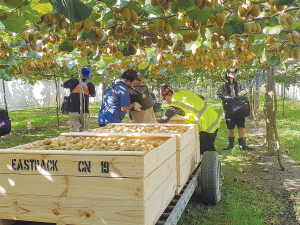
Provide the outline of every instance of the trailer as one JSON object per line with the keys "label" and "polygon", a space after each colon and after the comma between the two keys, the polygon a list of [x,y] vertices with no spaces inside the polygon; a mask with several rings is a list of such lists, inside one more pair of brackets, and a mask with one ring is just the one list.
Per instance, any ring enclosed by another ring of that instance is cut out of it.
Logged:
{"label": "trailer", "polygon": [[82,140],[93,138],[105,138],[110,137],[110,141],[122,140],[132,143],[137,140],[142,141],[140,146],[144,146],[147,139],[151,143],[161,140],[163,144],[157,146],[150,151],[100,151],[32,150],[28,149],[29,144],[10,149],[0,150],[0,176],[1,180],[0,197],[0,224],[11,224],[17,220],[44,222],[63,225],[72,224],[176,224],[196,188],[201,188],[201,196],[205,204],[215,204],[221,199],[221,169],[219,157],[216,152],[205,152],[202,158],[199,153],[198,132],[195,125],[167,125],[180,127],[185,131],[180,134],[118,133],[96,133],[91,132],[62,134],[60,138],[78,138]]}

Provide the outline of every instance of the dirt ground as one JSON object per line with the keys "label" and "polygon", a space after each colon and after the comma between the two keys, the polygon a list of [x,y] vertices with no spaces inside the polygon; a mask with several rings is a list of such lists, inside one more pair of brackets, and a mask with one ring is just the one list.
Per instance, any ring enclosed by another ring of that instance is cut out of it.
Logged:
{"label": "dirt ground", "polygon": [[[245,164],[241,166],[242,170],[227,179],[233,179],[238,182],[254,184],[257,189],[265,189],[274,194],[275,198],[282,202],[285,206],[280,219],[280,224],[285,225],[296,225],[300,224],[300,165],[292,160],[291,158],[286,155],[282,154],[282,163],[285,169],[284,171],[281,170],[276,156],[267,156],[266,151],[258,151],[263,148],[265,143],[265,130],[263,129],[254,130],[249,128],[248,132],[252,140],[256,140],[256,145],[249,145],[255,148],[255,150],[245,157]],[[294,211],[298,208],[298,212]]]}

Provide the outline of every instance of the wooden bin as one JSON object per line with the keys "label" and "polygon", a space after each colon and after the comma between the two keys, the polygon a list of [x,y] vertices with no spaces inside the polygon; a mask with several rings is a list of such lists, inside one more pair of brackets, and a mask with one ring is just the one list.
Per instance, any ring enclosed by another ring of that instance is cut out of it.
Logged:
{"label": "wooden bin", "polygon": [[[62,224],[131,224],[155,224],[175,194],[177,180],[176,167],[176,139],[169,136],[153,137],[144,135],[137,137],[126,137],[126,139],[137,138],[151,140],[162,139],[167,141],[148,153],[144,151],[81,151],[49,150],[23,150],[27,145],[19,146],[14,149],[6,149],[0,150],[0,194],[0,219],[35,221]],[[100,134],[96,136],[109,136],[106,134]],[[108,135],[121,137],[122,135]]]}
{"label": "wooden bin", "polygon": [[[154,124],[132,123],[117,123],[116,126],[134,126],[138,125],[143,126],[158,126],[156,125],[173,126],[181,128],[185,127],[189,130],[182,134],[169,134],[172,136],[176,137],[176,156],[177,178],[177,185],[176,194],[179,194],[183,187],[186,183],[190,176],[197,167],[201,161],[200,150],[200,143],[199,138],[198,125],[192,124]],[[153,136],[159,136],[167,133],[147,133]],[[146,133],[127,133],[127,135],[137,135],[144,134]]]}

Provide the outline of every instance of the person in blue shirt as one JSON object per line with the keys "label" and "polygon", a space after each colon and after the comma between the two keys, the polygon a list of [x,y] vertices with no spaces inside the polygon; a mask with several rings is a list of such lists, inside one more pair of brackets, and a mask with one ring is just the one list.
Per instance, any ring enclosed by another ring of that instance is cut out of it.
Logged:
{"label": "person in blue shirt", "polygon": [[110,123],[121,123],[127,111],[133,108],[137,111],[141,111],[141,106],[138,102],[130,103],[130,97],[128,87],[132,87],[140,84],[141,80],[139,79],[136,71],[131,69],[130,69],[121,74],[121,79],[117,79],[111,83],[109,85],[105,92],[101,107],[99,111],[98,118],[98,123],[100,127],[105,126]]}

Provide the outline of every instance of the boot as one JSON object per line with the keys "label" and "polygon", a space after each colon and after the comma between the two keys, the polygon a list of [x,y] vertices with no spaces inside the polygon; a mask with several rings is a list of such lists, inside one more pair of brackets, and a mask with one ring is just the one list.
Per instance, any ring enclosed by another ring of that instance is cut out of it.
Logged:
{"label": "boot", "polygon": [[243,138],[239,138],[238,140],[240,148],[240,149],[245,150],[254,150],[254,149],[246,145],[246,138],[245,137]]}
{"label": "boot", "polygon": [[234,142],[235,138],[233,137],[228,137],[229,139],[229,145],[226,147],[222,149],[224,150],[228,150],[233,148],[234,146]]}

